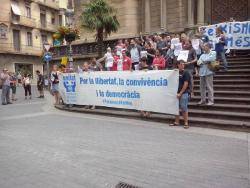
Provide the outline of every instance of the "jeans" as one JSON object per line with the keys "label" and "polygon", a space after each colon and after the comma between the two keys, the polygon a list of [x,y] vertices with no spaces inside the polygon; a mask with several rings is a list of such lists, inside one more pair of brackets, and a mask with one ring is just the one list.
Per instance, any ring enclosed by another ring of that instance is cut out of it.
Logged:
{"label": "jeans", "polygon": [[188,93],[183,93],[180,99],[179,100],[179,110],[183,112],[187,112],[188,110],[189,95]]}
{"label": "jeans", "polygon": [[10,86],[4,85],[2,87],[2,97],[1,95],[2,104],[5,104],[10,103]]}
{"label": "jeans", "polygon": [[224,69],[227,69],[228,67],[228,63],[226,58],[225,53],[223,50],[222,52],[219,53],[221,54],[219,54],[221,58],[222,62],[223,60],[223,65]]}
{"label": "jeans", "polygon": [[204,104],[206,101],[206,88],[208,92],[208,101],[214,103],[214,96],[213,79],[213,74],[210,75],[205,76],[201,76],[200,79],[200,88],[201,100]]}

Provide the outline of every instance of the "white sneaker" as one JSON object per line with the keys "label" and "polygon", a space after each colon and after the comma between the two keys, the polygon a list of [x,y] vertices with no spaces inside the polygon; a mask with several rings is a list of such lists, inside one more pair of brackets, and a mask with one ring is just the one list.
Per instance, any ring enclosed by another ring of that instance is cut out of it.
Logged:
{"label": "white sneaker", "polygon": [[210,106],[214,105],[214,103],[212,102],[208,102],[207,105]]}
{"label": "white sneaker", "polygon": [[199,105],[205,105],[206,102],[204,101],[200,101],[196,104]]}

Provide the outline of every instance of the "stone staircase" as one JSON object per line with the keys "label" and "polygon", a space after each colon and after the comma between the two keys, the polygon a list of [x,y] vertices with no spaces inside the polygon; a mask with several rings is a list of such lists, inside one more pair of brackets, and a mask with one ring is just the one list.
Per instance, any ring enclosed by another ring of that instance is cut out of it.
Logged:
{"label": "stone staircase", "polygon": [[197,102],[200,101],[199,84],[199,78],[195,78],[195,84],[194,88],[195,92],[195,97],[193,97],[191,101],[189,106],[190,110],[189,109],[190,124],[200,126],[216,126],[223,127],[250,128],[250,56],[238,55],[235,57],[228,58],[229,64],[229,70],[226,72],[216,72],[214,77],[215,103],[213,106],[201,106],[197,105]]}
{"label": "stone staircase", "polygon": [[[238,51],[240,52],[236,57],[228,58],[229,66],[229,70],[226,72],[216,72],[214,78],[215,104],[212,106],[205,106],[207,105],[200,106],[196,104],[200,101],[199,82],[199,77],[195,77],[195,86],[194,84],[195,95],[189,104],[189,118],[190,126],[209,127],[224,129],[243,130],[249,132],[250,130],[250,55],[250,51]],[[71,108],[62,105],[58,105],[57,108],[64,110],[74,111],[84,113],[95,113],[110,116],[114,116],[138,119],[141,119],[137,111],[133,110],[119,109],[99,107],[95,110],[87,110],[77,106]],[[156,113],[152,113],[151,118],[148,118],[147,121],[155,121],[171,123],[174,121],[174,117],[170,115]]]}

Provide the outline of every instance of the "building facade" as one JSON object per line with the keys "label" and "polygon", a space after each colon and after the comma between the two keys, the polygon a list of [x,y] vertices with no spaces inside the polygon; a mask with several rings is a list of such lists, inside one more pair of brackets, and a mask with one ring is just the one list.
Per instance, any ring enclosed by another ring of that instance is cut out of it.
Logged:
{"label": "building facade", "polygon": [[57,29],[59,25],[65,24],[64,11],[66,7],[66,3],[59,4],[59,2],[55,0],[0,0],[1,7],[0,22],[0,69],[5,68],[9,69],[12,72],[28,73],[34,76],[37,69],[43,72],[43,63],[42,59],[43,51],[43,44],[47,42],[51,44],[53,43],[52,35]]}
{"label": "building facade", "polygon": [[[181,32],[189,30],[201,25],[205,25],[228,21],[231,17],[238,21],[250,20],[250,0],[175,0],[107,0],[117,11],[117,16],[121,26],[118,32],[108,37],[111,39],[132,37],[140,35],[141,33],[146,34],[164,32]],[[90,0],[75,0],[76,25],[80,27],[81,21],[80,16],[83,9]],[[94,39],[93,34],[82,29],[81,36],[82,41],[90,41]]]}

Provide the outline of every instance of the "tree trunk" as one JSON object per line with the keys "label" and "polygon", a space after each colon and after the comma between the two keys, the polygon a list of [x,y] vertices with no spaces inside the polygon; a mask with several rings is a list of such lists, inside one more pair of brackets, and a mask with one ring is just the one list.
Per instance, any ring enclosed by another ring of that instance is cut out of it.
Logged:
{"label": "tree trunk", "polygon": [[103,57],[103,44],[104,46],[103,37],[103,30],[99,30],[97,36],[98,34],[97,39],[97,43],[98,57],[99,58]]}

